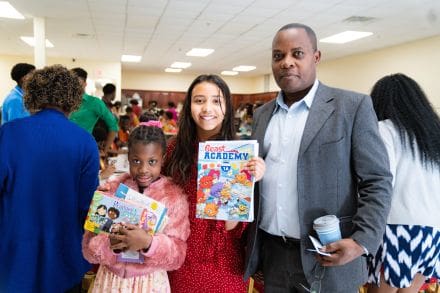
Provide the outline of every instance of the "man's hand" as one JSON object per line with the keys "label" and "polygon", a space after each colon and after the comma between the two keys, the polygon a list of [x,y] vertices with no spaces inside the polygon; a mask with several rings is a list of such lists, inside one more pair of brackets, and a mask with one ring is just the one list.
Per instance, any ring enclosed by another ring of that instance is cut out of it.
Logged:
{"label": "man's hand", "polygon": [[328,244],[321,249],[321,251],[326,252],[332,254],[329,256],[325,256],[317,254],[316,256],[317,260],[321,263],[322,266],[337,266],[346,264],[350,262],[363,254],[364,254],[364,249],[351,238],[347,238]]}

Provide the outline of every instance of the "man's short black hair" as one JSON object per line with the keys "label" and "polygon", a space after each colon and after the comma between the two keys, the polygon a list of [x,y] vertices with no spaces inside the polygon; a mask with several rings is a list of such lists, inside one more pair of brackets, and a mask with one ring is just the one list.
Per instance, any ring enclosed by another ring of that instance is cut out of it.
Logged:
{"label": "man's short black hair", "polygon": [[19,84],[21,79],[25,76],[30,72],[34,70],[35,70],[35,66],[31,64],[25,63],[19,63],[15,65],[14,65],[12,69],[10,74],[12,79],[18,83],[16,84]]}
{"label": "man's short black hair", "polygon": [[313,50],[316,51],[317,49],[317,38],[315,33],[313,29],[310,27],[306,25],[299,23],[292,23],[285,25],[278,30],[278,32],[285,30],[292,29],[304,29],[308,36],[312,45]]}
{"label": "man's short black hair", "polygon": [[88,73],[83,69],[79,67],[75,67],[77,68],[73,68],[72,70],[77,76],[85,81],[87,80]]}
{"label": "man's short black hair", "polygon": [[110,83],[106,84],[103,88],[103,93],[106,95],[114,93],[116,90],[116,86],[113,84]]}

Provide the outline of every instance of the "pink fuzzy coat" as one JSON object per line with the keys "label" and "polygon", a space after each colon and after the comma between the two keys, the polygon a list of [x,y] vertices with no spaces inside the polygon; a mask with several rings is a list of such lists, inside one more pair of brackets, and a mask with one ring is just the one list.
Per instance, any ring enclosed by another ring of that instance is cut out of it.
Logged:
{"label": "pink fuzzy coat", "polygon": [[[183,264],[186,254],[186,241],[190,232],[188,216],[188,204],[186,195],[171,180],[166,177],[160,177],[157,181],[153,182],[143,193],[165,204],[167,208],[168,221],[163,231],[153,236],[153,240],[147,253],[143,253],[145,259],[143,264],[118,262],[116,260],[117,257],[110,248],[110,244],[108,234],[104,233],[96,235],[88,231],[84,234],[82,246],[84,256],[89,262],[104,265],[112,272],[121,277],[126,278],[148,274],[158,270],[176,270]],[[114,194],[119,184],[123,183],[134,190],[138,190],[137,186],[129,174],[124,174],[119,177],[106,183],[106,187],[110,188],[108,193]]]}

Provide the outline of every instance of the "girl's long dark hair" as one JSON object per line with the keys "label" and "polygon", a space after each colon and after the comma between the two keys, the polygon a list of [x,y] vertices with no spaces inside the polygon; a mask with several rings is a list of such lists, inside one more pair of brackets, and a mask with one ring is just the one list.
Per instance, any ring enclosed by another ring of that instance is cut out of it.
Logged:
{"label": "girl's long dark hair", "polygon": [[416,81],[405,75],[399,73],[383,77],[377,81],[372,90],[371,95],[376,113],[379,121],[389,119],[394,123],[398,130],[401,142],[404,148],[410,148],[412,154],[414,157],[416,148],[420,154],[420,159],[425,166],[436,166],[440,167],[440,119],[432,107],[423,91]]}
{"label": "girl's long dark hair", "polygon": [[168,162],[165,168],[166,175],[171,176],[179,184],[186,182],[190,175],[190,169],[193,164],[195,159],[196,145],[198,141],[196,125],[191,114],[191,102],[192,92],[195,86],[202,82],[206,82],[214,84],[219,88],[223,95],[225,102],[225,109],[222,109],[224,113],[224,119],[219,133],[210,139],[225,140],[230,140],[234,138],[235,134],[235,130],[233,120],[233,110],[231,94],[228,86],[218,75],[200,75],[192,82],[187,91],[179,119],[179,130],[175,142],[175,147],[174,152],[165,160]]}

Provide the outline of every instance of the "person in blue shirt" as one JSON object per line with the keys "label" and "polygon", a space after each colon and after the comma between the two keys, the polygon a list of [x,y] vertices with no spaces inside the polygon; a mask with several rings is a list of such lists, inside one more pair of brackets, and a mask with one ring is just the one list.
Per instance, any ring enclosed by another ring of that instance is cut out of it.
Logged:
{"label": "person in blue shirt", "polygon": [[11,77],[17,84],[11,91],[4,101],[2,108],[2,119],[1,124],[8,122],[15,119],[30,116],[29,112],[25,108],[23,102],[23,90],[22,88],[24,80],[29,73],[35,70],[35,66],[30,64],[24,63],[18,63],[12,68],[11,73]]}
{"label": "person in blue shirt", "polygon": [[24,104],[32,115],[21,119],[17,119],[0,126],[0,226],[1,235],[0,248],[0,292],[18,292],[22,293],[41,292],[49,293],[80,292],[82,278],[91,266],[82,256],[81,244],[84,223],[94,191],[98,185],[99,155],[97,145],[92,136],[88,132],[69,120],[67,115],[80,106],[82,99],[82,88],[77,77],[66,68],[60,65],[54,65],[33,72],[24,84]]}

